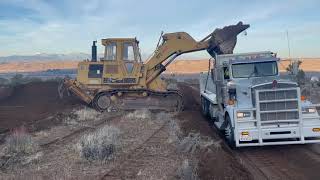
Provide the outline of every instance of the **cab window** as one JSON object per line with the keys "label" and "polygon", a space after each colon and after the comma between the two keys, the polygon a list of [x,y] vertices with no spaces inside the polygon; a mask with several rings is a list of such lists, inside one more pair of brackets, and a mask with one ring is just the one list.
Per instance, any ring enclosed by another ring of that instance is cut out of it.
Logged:
{"label": "cab window", "polygon": [[116,43],[110,43],[106,45],[105,50],[105,59],[108,60],[116,60],[116,56],[117,48]]}
{"label": "cab window", "polygon": [[124,43],[123,46],[124,46],[123,51],[123,60],[132,61],[136,60],[135,59],[134,50],[133,44],[131,43]]}
{"label": "cab window", "polygon": [[88,77],[91,78],[100,78],[102,77],[103,69],[103,65],[101,64],[91,64],[90,66],[89,64],[89,68]]}

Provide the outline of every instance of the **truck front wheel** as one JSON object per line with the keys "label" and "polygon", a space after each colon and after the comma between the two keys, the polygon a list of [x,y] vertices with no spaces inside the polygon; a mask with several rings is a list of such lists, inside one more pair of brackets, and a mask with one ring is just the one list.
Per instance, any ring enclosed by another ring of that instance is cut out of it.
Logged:
{"label": "truck front wheel", "polygon": [[235,147],[234,132],[233,128],[232,127],[231,120],[229,116],[230,115],[226,115],[225,119],[226,123],[225,130],[225,137],[230,147],[234,149]]}

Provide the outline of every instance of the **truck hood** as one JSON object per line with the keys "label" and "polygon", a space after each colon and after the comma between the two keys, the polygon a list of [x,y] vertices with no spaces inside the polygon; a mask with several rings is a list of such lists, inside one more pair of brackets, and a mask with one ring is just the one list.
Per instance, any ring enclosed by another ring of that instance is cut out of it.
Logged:
{"label": "truck hood", "polygon": [[288,79],[282,79],[276,76],[271,76],[269,77],[256,77],[248,79],[247,78],[235,79],[231,82],[230,83],[234,86],[236,87],[237,97],[237,102],[239,107],[244,108],[252,108],[253,106],[251,97],[252,92],[256,89],[271,89],[273,81],[276,80],[279,88],[296,87],[297,87],[297,83],[294,82]]}

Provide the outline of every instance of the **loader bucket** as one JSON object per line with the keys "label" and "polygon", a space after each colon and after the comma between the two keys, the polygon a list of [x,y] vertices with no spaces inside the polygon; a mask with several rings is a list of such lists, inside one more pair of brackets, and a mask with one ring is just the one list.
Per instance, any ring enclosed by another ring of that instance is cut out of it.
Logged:
{"label": "loader bucket", "polygon": [[[58,94],[61,100],[62,99],[63,99],[65,92],[66,92],[66,88],[64,84],[64,80],[62,80],[59,82],[58,89]],[[69,96],[69,93],[68,94]]]}
{"label": "loader bucket", "polygon": [[93,98],[92,96],[88,94],[83,90],[82,90],[76,82],[75,80],[71,80],[67,78],[64,78],[61,82],[58,87],[58,92],[59,96],[61,99],[63,98],[65,93],[67,93],[68,97],[70,94],[71,93],[80,99],[88,104],[89,104],[92,102]]}
{"label": "loader bucket", "polygon": [[217,29],[212,33],[211,38],[207,41],[209,41],[209,47],[206,51],[213,57],[215,57],[215,55],[226,54],[232,54],[237,41],[237,35],[239,34],[248,28],[249,28],[250,25],[239,22],[239,23],[235,25],[225,26],[225,27],[221,29]]}

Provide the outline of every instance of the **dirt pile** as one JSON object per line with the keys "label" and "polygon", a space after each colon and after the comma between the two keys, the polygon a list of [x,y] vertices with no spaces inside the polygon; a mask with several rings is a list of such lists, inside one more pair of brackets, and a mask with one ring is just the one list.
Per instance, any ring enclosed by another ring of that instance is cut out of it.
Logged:
{"label": "dirt pile", "polygon": [[10,87],[6,87],[2,86],[4,87],[0,87],[0,101],[10,96],[12,92],[12,88]]}
{"label": "dirt pile", "polygon": [[[56,113],[61,112],[67,109],[70,109],[80,103],[78,100],[72,97],[68,97],[62,100],[59,98],[57,90],[58,84],[57,82],[34,82],[29,84],[19,85],[13,88],[11,95],[1,100],[0,101],[0,132],[5,131],[12,128],[23,125],[27,125],[37,121],[43,120],[45,118]],[[53,123],[51,122],[47,122],[42,125],[46,125],[46,123]]]}

